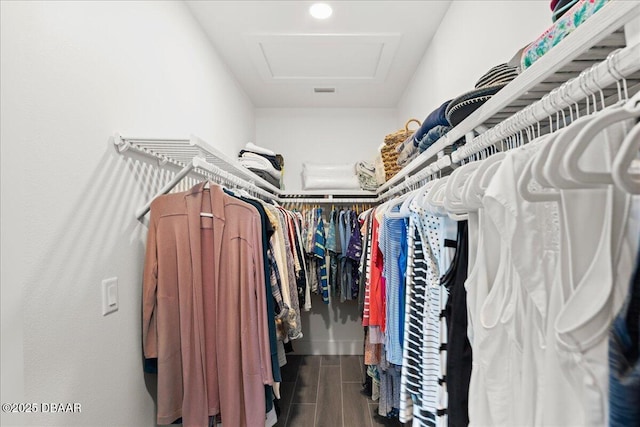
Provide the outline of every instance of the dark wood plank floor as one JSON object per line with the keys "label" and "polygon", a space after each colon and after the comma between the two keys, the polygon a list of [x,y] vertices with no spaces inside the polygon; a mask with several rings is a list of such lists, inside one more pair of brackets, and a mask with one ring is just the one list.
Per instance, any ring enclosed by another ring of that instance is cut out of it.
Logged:
{"label": "dark wood plank floor", "polygon": [[276,427],[346,427],[403,426],[396,420],[391,420],[377,416],[377,404],[361,393],[363,378],[363,370],[362,356],[329,356],[287,355],[288,363],[282,369],[281,399],[280,403],[281,413]]}

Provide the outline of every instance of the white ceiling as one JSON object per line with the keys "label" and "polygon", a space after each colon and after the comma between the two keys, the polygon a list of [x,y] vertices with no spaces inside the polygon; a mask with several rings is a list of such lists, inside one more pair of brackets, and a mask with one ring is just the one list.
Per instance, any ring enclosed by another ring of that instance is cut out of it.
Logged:
{"label": "white ceiling", "polygon": [[[247,93],[256,107],[395,107],[421,60],[451,1],[324,1],[333,7],[333,15],[324,21],[311,18],[308,11],[313,1],[237,1],[187,1],[188,6],[209,37],[213,45]],[[315,93],[314,88],[335,88],[335,93]]]}

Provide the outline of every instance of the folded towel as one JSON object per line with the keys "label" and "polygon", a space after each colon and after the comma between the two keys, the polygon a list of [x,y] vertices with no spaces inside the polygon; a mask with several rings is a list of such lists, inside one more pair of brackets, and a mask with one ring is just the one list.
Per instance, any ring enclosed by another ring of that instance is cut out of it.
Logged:
{"label": "folded towel", "polygon": [[284,161],[281,155],[272,156],[251,151],[247,150],[241,150],[239,154],[240,159],[242,157],[246,154],[262,156],[263,157],[270,161],[274,168],[278,170],[282,170],[283,165]]}
{"label": "folded towel", "polygon": [[246,150],[248,151],[252,151],[256,153],[264,154],[272,156],[276,156],[276,153],[268,149],[258,146],[251,142],[248,142],[245,146]]}

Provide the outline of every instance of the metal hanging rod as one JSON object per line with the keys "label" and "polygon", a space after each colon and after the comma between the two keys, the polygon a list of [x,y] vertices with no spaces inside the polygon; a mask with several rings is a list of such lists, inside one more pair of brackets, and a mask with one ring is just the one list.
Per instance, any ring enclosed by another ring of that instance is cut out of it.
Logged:
{"label": "metal hanging rod", "polygon": [[376,197],[374,198],[282,198],[278,201],[283,204],[292,204],[315,205],[336,205],[353,204],[351,205],[360,204],[375,204],[380,202],[380,198]]}

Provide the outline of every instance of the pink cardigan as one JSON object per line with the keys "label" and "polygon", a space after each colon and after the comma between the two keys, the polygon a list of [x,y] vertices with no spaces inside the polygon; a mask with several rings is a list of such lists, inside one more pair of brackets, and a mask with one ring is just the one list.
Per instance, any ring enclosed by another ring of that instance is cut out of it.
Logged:
{"label": "pink cardigan", "polygon": [[[260,216],[254,207],[225,194],[221,188],[212,184],[208,192],[202,183],[188,191],[159,197],[152,202],[143,279],[143,346],[145,358],[158,358],[158,372],[157,423],[169,424],[182,417],[184,426],[206,426],[210,415],[221,413],[226,426],[264,426],[265,414],[264,384],[273,384],[267,323]],[[207,234],[201,227],[200,213],[203,209],[203,195],[210,196],[204,206],[210,206],[214,218]]]}

